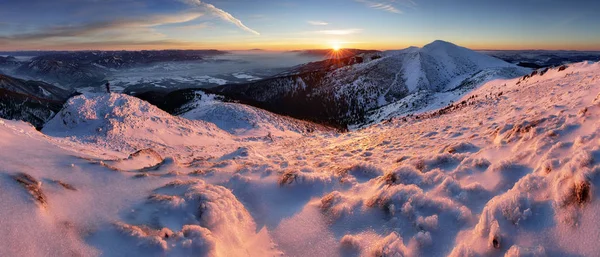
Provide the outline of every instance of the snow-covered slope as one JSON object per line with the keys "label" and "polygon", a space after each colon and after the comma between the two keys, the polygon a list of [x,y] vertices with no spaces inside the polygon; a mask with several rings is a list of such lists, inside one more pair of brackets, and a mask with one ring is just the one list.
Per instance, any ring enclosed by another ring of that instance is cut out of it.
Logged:
{"label": "snow-covered slope", "polygon": [[[297,117],[330,123],[335,122],[342,126],[348,125],[361,126],[369,125],[408,111],[408,107],[426,106],[435,103],[429,98],[421,98],[413,96],[453,92],[454,100],[470,90],[492,79],[499,78],[510,78],[527,74],[529,70],[477,52],[442,41],[435,41],[421,48],[412,47],[402,50],[379,53],[362,54],[347,60],[331,60],[305,65],[309,67],[317,66],[322,68],[287,76],[256,82],[246,85],[229,85],[215,89],[237,99],[259,102],[269,110]],[[404,108],[398,102],[407,99],[414,99]]]}
{"label": "snow-covered slope", "polygon": [[[192,256],[412,256],[596,256],[599,251],[600,175],[600,63],[578,63],[565,68],[556,68],[517,78],[491,81],[469,93],[454,103],[437,110],[403,117],[344,134],[326,132],[272,141],[240,140],[240,136],[226,132],[209,123],[170,116],[141,101],[121,95],[81,96],[71,101],[62,115],[40,133],[24,123],[0,120],[0,203],[0,256]],[[170,138],[159,138],[160,130]],[[58,133],[66,128],[72,135]]]}
{"label": "snow-covered slope", "polygon": [[397,66],[402,72],[403,81],[409,92],[414,92],[418,90],[443,91],[450,90],[460,85],[462,81],[472,76],[481,71],[488,69],[515,69],[515,66],[502,60],[461,47],[448,42],[438,40],[426,45],[422,48],[410,48],[403,50],[386,52],[387,57],[380,61],[380,66]]}
{"label": "snow-covered slope", "polygon": [[221,100],[216,96],[197,91],[196,94],[196,99],[186,104],[182,109],[189,110],[179,116],[192,120],[201,120],[213,123],[220,128],[234,135],[251,139],[263,138],[268,137],[269,141],[276,138],[299,137],[317,131],[327,131],[332,129],[312,123],[283,116],[271,113],[261,109],[237,103],[228,103]]}
{"label": "snow-covered slope", "polygon": [[91,143],[104,146],[116,151],[127,152],[132,152],[142,149],[160,149],[164,152],[171,153],[179,153],[183,151],[190,151],[206,156],[212,156],[231,149],[225,145],[231,144],[234,140],[229,134],[211,123],[200,121],[195,121],[173,116],[144,101],[131,96],[112,93],[114,94],[85,94],[69,99],[62,110],[51,120],[47,122],[42,131],[47,135],[64,138],[82,143]]}

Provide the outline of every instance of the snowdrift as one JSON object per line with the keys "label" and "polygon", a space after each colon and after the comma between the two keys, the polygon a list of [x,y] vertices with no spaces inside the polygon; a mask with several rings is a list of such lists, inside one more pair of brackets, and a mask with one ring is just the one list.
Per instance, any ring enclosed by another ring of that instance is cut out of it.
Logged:
{"label": "snowdrift", "polygon": [[[113,150],[129,154],[144,149],[153,149],[168,156],[176,154],[184,149],[193,150],[197,152],[204,151],[206,156],[211,156],[212,153],[232,150],[227,147],[217,148],[233,141],[230,135],[209,122],[190,120],[173,116],[142,100],[128,95],[112,93],[113,94],[85,94],[70,99],[59,113],[45,125],[42,132],[50,136],[68,138],[81,143],[91,143],[108,147]],[[212,148],[210,153],[205,149]],[[176,148],[180,150],[170,151]]]}

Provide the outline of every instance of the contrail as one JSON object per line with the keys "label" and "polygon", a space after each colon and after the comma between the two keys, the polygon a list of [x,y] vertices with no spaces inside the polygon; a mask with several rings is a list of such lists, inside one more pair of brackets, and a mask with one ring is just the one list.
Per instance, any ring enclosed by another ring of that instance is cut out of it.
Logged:
{"label": "contrail", "polygon": [[230,22],[234,24],[240,28],[256,35],[260,35],[260,33],[246,26],[238,19],[229,13],[223,10],[218,8],[211,4],[205,3],[199,0],[184,0],[184,2],[189,4],[198,6],[203,7],[209,10],[210,12],[224,20]]}

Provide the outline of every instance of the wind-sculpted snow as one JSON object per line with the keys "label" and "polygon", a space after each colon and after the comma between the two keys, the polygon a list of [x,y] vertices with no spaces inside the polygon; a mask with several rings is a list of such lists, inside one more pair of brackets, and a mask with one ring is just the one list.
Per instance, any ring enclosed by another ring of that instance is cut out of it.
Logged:
{"label": "wind-sculpted snow", "polygon": [[133,97],[121,94],[88,94],[71,98],[57,115],[44,126],[43,132],[51,136],[69,138],[82,143],[91,143],[103,145],[111,149],[130,153],[138,150],[150,148],[187,149],[196,149],[209,156],[215,152],[228,151],[228,148],[214,150],[210,153],[204,149],[208,147],[217,147],[222,143],[233,141],[230,135],[213,124],[202,121],[195,121],[173,116],[146,102]]}
{"label": "wind-sculpted snow", "polygon": [[[472,91],[459,100],[432,111],[399,117],[348,134],[316,130],[311,133],[265,140],[248,140],[246,135],[227,132],[208,122],[194,121],[171,116],[137,99],[115,94],[77,97],[44,129],[45,135],[22,122],[0,120],[0,145],[3,150],[0,160],[0,232],[8,237],[0,242],[0,255],[5,256],[282,256],[597,256],[599,236],[600,134],[600,63],[579,63],[511,79],[494,80]],[[243,117],[256,117],[265,122],[283,122],[271,114],[247,115],[250,110],[243,110]],[[208,105],[211,114],[200,117],[216,117],[222,107]],[[262,133],[274,128],[261,123],[258,131]],[[157,162],[162,163],[150,169],[137,169]],[[170,133],[167,139],[157,136],[158,132]],[[201,113],[205,103],[198,103],[196,112]],[[226,111],[222,115],[237,115],[240,108],[232,112]]]}
{"label": "wind-sculpted snow", "polygon": [[112,240],[131,240],[131,252],[144,253],[153,256],[162,256],[166,255],[183,256],[195,255],[206,256],[238,256],[245,255],[258,256],[273,255],[277,253],[271,248],[269,235],[265,231],[257,233],[257,228],[250,214],[229,190],[223,187],[208,184],[201,180],[195,179],[186,181],[176,180],[156,189],[148,196],[146,201],[126,215],[125,220],[132,224],[120,222],[100,233],[117,234]]}

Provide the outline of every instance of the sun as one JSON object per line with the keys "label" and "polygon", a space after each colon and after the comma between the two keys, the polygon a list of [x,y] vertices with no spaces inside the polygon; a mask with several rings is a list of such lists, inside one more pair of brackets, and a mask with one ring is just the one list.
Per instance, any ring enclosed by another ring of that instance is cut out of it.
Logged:
{"label": "sun", "polygon": [[335,51],[339,51],[341,48],[340,44],[336,43],[332,45],[332,49]]}

